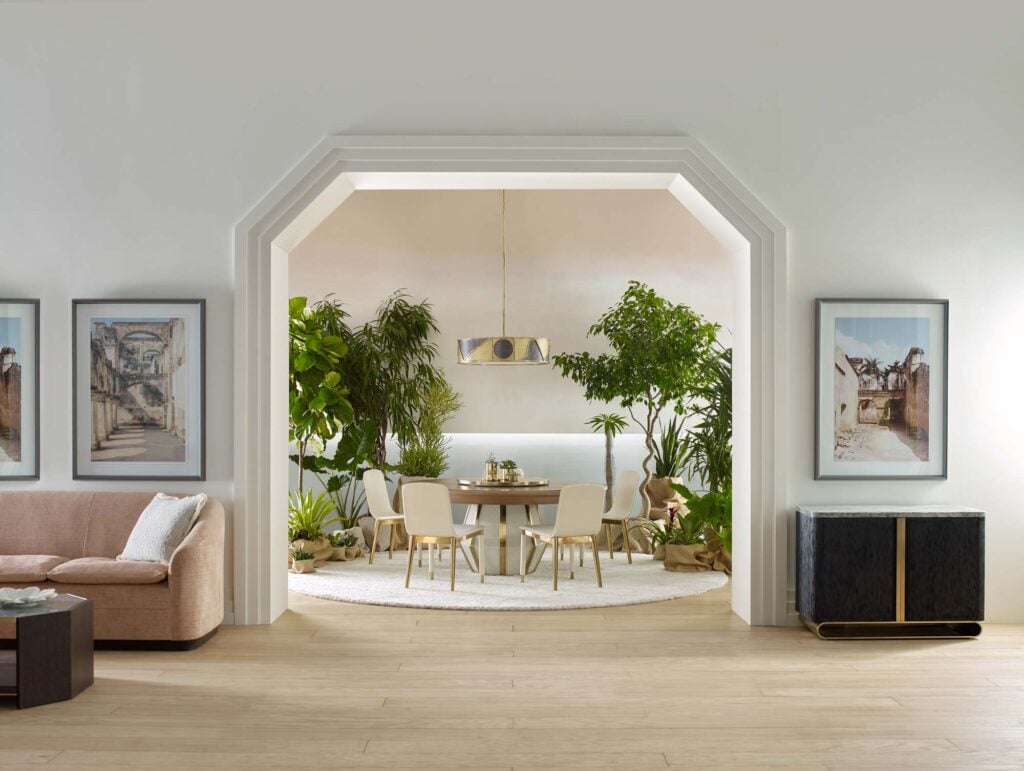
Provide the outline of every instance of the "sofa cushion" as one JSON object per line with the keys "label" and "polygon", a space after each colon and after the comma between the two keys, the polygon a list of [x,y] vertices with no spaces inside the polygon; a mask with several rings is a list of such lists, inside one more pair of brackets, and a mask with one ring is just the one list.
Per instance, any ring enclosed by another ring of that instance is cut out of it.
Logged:
{"label": "sofa cushion", "polygon": [[118,556],[118,560],[160,562],[168,565],[174,552],[188,534],[208,499],[204,493],[182,499],[158,493],[141,514],[132,531],[123,552]]}
{"label": "sofa cushion", "polygon": [[66,562],[66,558],[52,555],[0,555],[0,583],[19,583],[41,581],[45,581],[49,571],[62,563]]}
{"label": "sofa cushion", "polygon": [[65,562],[51,570],[46,577],[51,581],[66,584],[146,584],[159,583],[167,578],[167,566],[157,562],[117,560],[106,558],[81,558]]}

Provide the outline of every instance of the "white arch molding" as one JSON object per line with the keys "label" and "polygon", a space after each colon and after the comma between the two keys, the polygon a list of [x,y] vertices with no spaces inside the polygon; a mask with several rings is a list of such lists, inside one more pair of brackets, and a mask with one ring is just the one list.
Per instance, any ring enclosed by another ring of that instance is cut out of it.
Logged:
{"label": "white arch molding", "polygon": [[287,608],[286,540],[287,458],[287,253],[356,189],[585,188],[667,189],[733,253],[737,288],[734,340],[734,543],[733,610],[750,624],[786,624],[786,591],[785,440],[778,427],[785,426],[786,330],[786,234],[784,226],[699,143],[688,137],[515,137],[329,136],[312,151],[235,227],[235,418],[234,621],[240,624],[269,624]]}

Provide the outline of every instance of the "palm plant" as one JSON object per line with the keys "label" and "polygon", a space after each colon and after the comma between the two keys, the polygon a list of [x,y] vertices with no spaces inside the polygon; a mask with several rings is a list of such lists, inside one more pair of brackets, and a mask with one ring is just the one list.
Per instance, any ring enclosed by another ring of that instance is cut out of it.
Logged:
{"label": "palm plant", "polygon": [[681,466],[690,476],[698,479],[704,489],[714,492],[721,492],[731,488],[732,469],[732,350],[715,343],[715,356],[708,362],[709,382],[694,391],[697,401],[692,413],[699,421],[687,431],[681,442],[682,462]]}
{"label": "palm plant", "polygon": [[349,332],[346,340],[349,350],[341,365],[342,378],[349,388],[349,396],[356,419],[372,421],[376,428],[373,447],[373,462],[376,468],[386,468],[386,440],[389,432],[394,434],[400,443],[412,442],[416,436],[418,421],[426,396],[443,375],[433,362],[438,352],[436,344],[430,340],[439,330],[434,317],[432,307],[428,302],[412,303],[404,291],[397,291],[384,300],[378,308],[374,319]]}
{"label": "palm plant", "polygon": [[613,497],[613,487],[615,480],[615,466],[613,449],[614,437],[623,432],[628,425],[624,417],[616,413],[601,413],[590,419],[586,424],[592,427],[595,433],[599,431],[603,432],[605,439],[605,511],[609,511],[612,507]]}

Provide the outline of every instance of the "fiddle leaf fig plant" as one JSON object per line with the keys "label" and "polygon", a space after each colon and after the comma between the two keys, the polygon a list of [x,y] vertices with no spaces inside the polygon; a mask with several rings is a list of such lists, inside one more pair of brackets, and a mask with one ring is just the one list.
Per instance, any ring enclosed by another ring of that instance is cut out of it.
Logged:
{"label": "fiddle leaf fig plant", "polygon": [[650,465],[654,455],[654,432],[663,411],[668,407],[681,415],[685,413],[685,401],[708,382],[707,363],[713,354],[713,347],[719,326],[706,320],[687,305],[672,303],[643,283],[631,281],[617,304],[604,313],[588,330],[588,337],[604,337],[612,351],[596,355],[586,352],[560,354],[554,358],[554,366],[566,377],[583,386],[586,399],[591,401],[618,402],[645,434],[646,456],[642,465],[645,477],[641,490],[643,505],[641,516],[647,517],[652,505],[646,488],[652,477]]}
{"label": "fiddle leaf fig plant", "polygon": [[289,439],[298,448],[294,459],[298,466],[298,492],[302,493],[307,455],[321,453],[326,443],[336,435],[341,427],[352,421],[354,413],[352,405],[347,398],[348,391],[342,379],[341,364],[350,348],[343,338],[346,313],[336,301],[326,298],[310,306],[305,296],[289,299]]}

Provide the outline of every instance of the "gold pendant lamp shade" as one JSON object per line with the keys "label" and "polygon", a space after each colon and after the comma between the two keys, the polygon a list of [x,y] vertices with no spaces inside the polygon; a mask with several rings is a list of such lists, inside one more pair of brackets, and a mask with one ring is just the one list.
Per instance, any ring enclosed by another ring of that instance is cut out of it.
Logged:
{"label": "gold pendant lamp shade", "polygon": [[457,348],[458,364],[503,365],[548,364],[550,339],[542,337],[510,336],[506,334],[507,299],[507,216],[506,192],[502,190],[501,196],[502,246],[501,250],[502,264],[502,334],[498,336],[487,336],[459,338]]}

